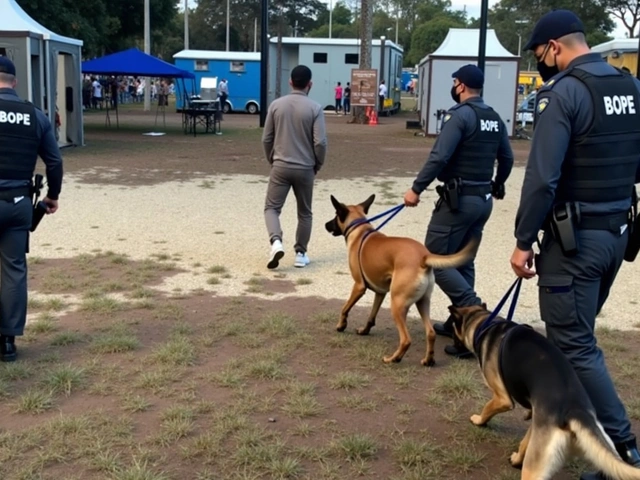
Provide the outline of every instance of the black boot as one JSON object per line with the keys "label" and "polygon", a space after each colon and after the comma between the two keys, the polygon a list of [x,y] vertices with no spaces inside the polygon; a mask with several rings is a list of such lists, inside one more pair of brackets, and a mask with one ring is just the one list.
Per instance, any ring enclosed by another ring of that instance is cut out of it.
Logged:
{"label": "black boot", "polygon": [[16,360],[17,356],[17,351],[15,345],[15,336],[8,336],[0,335],[0,360],[3,362],[12,362]]}
{"label": "black boot", "polygon": [[[616,451],[626,463],[640,469],[640,453],[638,450],[635,437],[627,442],[615,444]],[[611,480],[603,472],[589,472],[581,475],[580,480]]]}
{"label": "black boot", "polygon": [[460,359],[473,358],[473,353],[467,349],[464,345],[459,345],[453,344],[451,345],[447,345],[444,350],[447,355],[453,356]]}
{"label": "black boot", "polygon": [[449,318],[444,322],[435,322],[433,325],[436,334],[438,335],[445,336],[451,338],[453,337],[453,317],[449,315]]}

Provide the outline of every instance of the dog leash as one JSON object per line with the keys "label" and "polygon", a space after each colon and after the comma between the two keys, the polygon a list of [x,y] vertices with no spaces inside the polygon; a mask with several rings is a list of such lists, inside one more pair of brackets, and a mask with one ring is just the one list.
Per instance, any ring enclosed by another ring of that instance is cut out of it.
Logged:
{"label": "dog leash", "polygon": [[404,204],[400,204],[370,218],[365,217],[365,218],[356,219],[347,226],[345,230],[345,239],[348,232],[353,228],[366,223],[370,223],[383,217],[388,216],[388,218],[372,231],[378,231],[392,219],[396,215],[406,206]]}
{"label": "dog leash", "polygon": [[474,350],[477,345],[479,340],[486,331],[490,328],[506,302],[514,291],[511,303],[505,322],[511,322],[515,312],[522,282],[522,278],[518,277],[507,291],[496,307],[491,313],[477,328],[474,335]]}
{"label": "dog leash", "polygon": [[354,228],[360,225],[374,221],[384,217],[389,216],[379,226],[366,232],[363,237],[358,248],[358,253],[357,255],[359,268],[363,283],[364,283],[366,288],[371,289],[370,286],[366,280],[362,267],[361,256],[361,251],[365,240],[373,232],[378,231],[405,207],[405,204],[400,204],[370,218],[363,218],[355,220],[348,225],[344,232],[345,240],[349,232]]}

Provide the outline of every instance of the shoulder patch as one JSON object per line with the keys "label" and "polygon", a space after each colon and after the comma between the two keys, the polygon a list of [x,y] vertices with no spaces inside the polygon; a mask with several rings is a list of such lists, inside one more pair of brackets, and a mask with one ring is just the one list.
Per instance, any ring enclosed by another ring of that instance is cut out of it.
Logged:
{"label": "shoulder patch", "polygon": [[548,105],[550,101],[550,98],[546,97],[541,99],[540,99],[537,105],[537,113],[541,115]]}
{"label": "shoulder patch", "polygon": [[445,122],[445,123],[450,119],[452,115],[449,113],[447,113],[444,117],[443,122]]}

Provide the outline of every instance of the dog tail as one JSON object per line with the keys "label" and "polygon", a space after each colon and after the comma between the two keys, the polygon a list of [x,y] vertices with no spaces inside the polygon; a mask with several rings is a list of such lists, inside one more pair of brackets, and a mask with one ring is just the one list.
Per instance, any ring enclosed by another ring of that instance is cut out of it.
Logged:
{"label": "dog tail", "polygon": [[602,426],[597,420],[594,413],[588,412],[579,412],[571,418],[568,422],[569,429],[575,436],[577,446],[582,452],[585,458],[589,461],[597,468],[609,477],[615,478],[621,480],[640,480],[640,469],[635,468],[625,462],[619,457],[611,440],[605,432]]}
{"label": "dog tail", "polygon": [[456,268],[465,264],[475,257],[480,242],[478,238],[472,238],[461,250],[454,254],[448,255],[443,255],[435,254],[430,252],[423,260],[422,268],[426,268],[428,267],[441,269],[448,268]]}

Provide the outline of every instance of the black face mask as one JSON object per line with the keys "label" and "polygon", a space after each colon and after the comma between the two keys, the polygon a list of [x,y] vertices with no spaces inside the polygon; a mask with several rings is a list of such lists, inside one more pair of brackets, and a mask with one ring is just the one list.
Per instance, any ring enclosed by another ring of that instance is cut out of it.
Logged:
{"label": "black face mask", "polygon": [[542,61],[537,63],[537,69],[543,81],[543,82],[547,82],[551,78],[559,73],[559,69],[557,65],[549,66]]}
{"label": "black face mask", "polygon": [[451,97],[455,103],[460,103],[460,94],[456,93],[457,85],[453,85],[451,89]]}
{"label": "black face mask", "polygon": [[541,58],[537,63],[537,69],[541,76],[543,82],[547,82],[551,78],[559,73],[559,69],[557,65],[552,66],[548,66],[544,61],[545,57],[549,54],[549,44],[547,47],[544,51]]}

